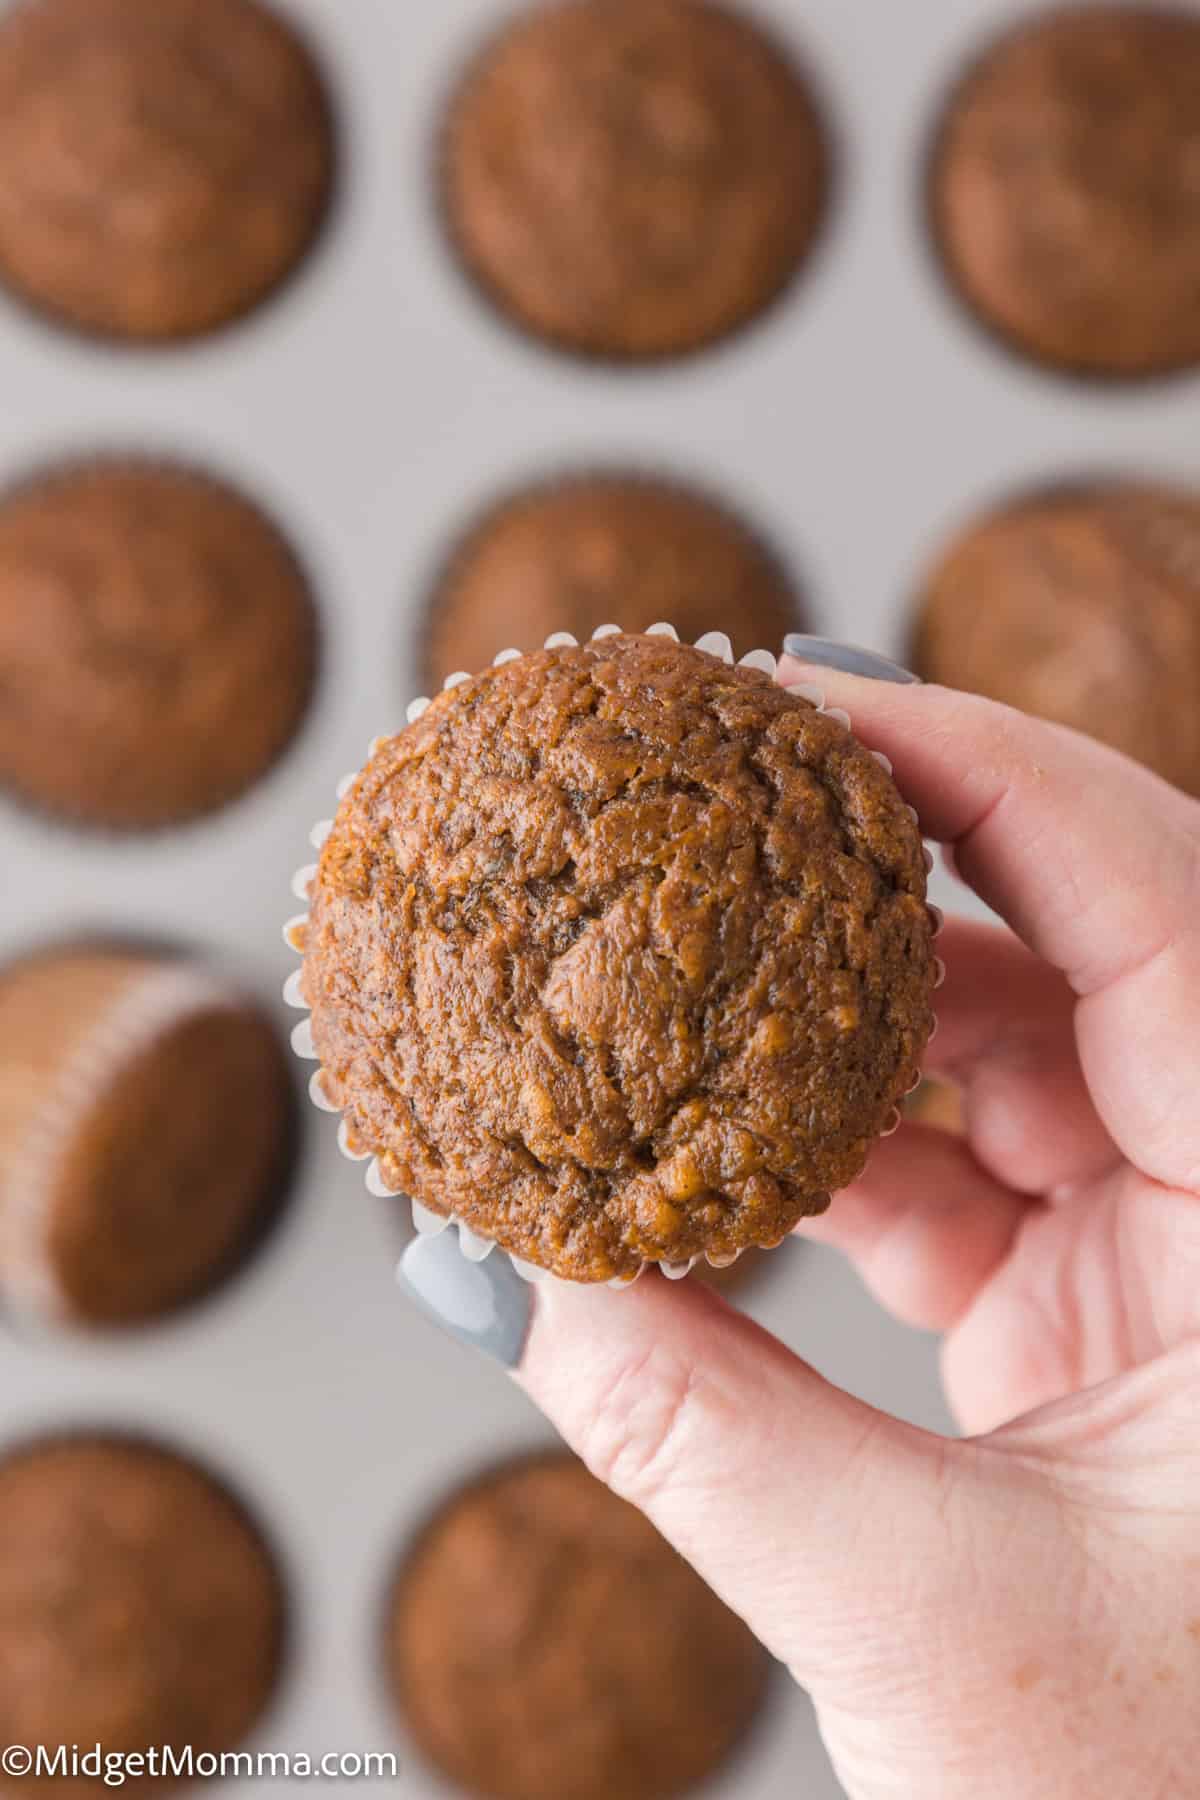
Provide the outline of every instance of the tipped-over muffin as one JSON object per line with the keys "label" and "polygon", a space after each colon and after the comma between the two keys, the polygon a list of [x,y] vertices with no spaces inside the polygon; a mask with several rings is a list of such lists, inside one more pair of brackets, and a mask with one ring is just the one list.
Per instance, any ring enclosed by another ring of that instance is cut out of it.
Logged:
{"label": "tipped-over muffin", "polygon": [[101,1329],[129,1326],[172,1312],[228,1278],[258,1242],[280,1203],[292,1145],[291,1097],[283,1048],[259,1008],[204,966],[178,958],[85,943],[42,952],[0,970],[0,1304],[35,1320]]}
{"label": "tipped-over muffin", "polygon": [[648,1262],[728,1258],[749,1245],[772,1245],[855,1176],[910,1085],[930,1030],[935,971],[921,837],[889,774],[840,721],[762,674],[660,636],[619,635],[515,658],[442,693],[411,726],[383,742],[343,800],[312,881],[303,981],[325,1098],[345,1111],[351,1144],[377,1157],[380,1179],[554,1273],[585,1282],[633,1276]]}

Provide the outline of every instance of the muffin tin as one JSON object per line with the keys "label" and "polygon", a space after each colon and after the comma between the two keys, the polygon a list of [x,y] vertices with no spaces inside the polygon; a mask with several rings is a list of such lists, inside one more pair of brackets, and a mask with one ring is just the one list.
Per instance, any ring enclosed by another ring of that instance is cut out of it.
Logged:
{"label": "muffin tin", "polygon": [[[324,626],[321,682],[305,730],[278,767],[238,803],[194,826],[131,842],[80,836],[5,806],[0,813],[0,957],[53,935],[105,930],[192,942],[223,959],[289,1025],[280,991],[295,962],[278,935],[309,827],[338,778],[420,690],[421,613],[431,573],[465,524],[499,491],[559,467],[630,463],[710,485],[752,516],[794,564],[817,629],[902,654],[918,577],[949,533],[974,512],[1021,486],[1115,468],[1186,481],[1200,479],[1200,379],[1115,390],[1070,383],[1023,365],[976,329],[947,290],[925,236],[923,162],[949,85],[986,40],[1034,5],[930,0],[884,9],[865,0],[759,0],[755,10],[804,56],[826,98],[840,158],[834,213],[811,270],[757,326],[680,364],[613,372],[525,341],[490,312],[453,264],[436,217],[433,158],[442,106],[471,55],[507,12],[506,0],[454,0],[415,9],[387,0],[276,0],[306,28],[330,79],[341,125],[342,173],[337,211],[313,258],[274,301],[216,338],[173,350],[113,350],[58,332],[0,296],[0,485],[37,464],[112,444],[198,460],[261,498],[306,561]],[[514,1386],[417,1317],[394,1293],[390,1270],[403,1241],[402,1208],[370,1196],[309,1111],[292,1205],[262,1255],[232,1284],[175,1321],[125,1337],[36,1337],[0,1328],[0,1441],[77,1425],[132,1427],[194,1451],[244,1491],[284,1559],[295,1628],[284,1686],[253,1747],[310,1751],[400,1748],[399,1783],[365,1780],[354,1791],[433,1796],[448,1791],[400,1740],[379,1676],[380,1609],[398,1548],[444,1490],[488,1461],[551,1436]],[[769,1258],[739,1300],[840,1384],[910,1419],[944,1429],[934,1343],[888,1321],[831,1253],[790,1243]],[[710,1792],[752,1800],[831,1800],[838,1792],[806,1702],[780,1678],[761,1728]],[[267,1799],[307,1787],[284,1780],[244,1786]],[[963,893],[938,875],[933,898],[963,909]]]}

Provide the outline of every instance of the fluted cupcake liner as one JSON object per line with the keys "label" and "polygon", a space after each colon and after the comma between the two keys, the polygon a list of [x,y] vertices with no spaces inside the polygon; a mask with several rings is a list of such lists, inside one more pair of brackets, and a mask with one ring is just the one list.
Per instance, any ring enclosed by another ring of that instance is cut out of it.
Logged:
{"label": "fluted cupcake liner", "polygon": [[[413,1226],[419,1235],[436,1236],[451,1226],[457,1227],[460,1251],[468,1261],[482,1261],[500,1246],[452,1214],[441,1214],[409,1195]],[[400,1197],[383,1180],[379,1158],[357,1141],[346,1117],[340,1117],[337,1135],[338,1149],[351,1161],[366,1163],[365,1184],[369,1193],[380,1198]],[[606,1285],[617,1289],[631,1286],[645,1267],[656,1266],[667,1279],[682,1280],[701,1259],[718,1268],[731,1266],[743,1252],[725,1256],[707,1254],[680,1261],[646,1262],[633,1276],[612,1278]],[[844,709],[827,705],[824,690],[813,684],[791,684],[784,690],[801,697],[849,731],[852,723]],[[730,665],[735,661],[729,636],[715,631],[702,634],[693,647]],[[308,1015],[293,1028],[290,1044],[302,1060],[319,1061]],[[304,954],[308,914],[306,910],[286,920],[283,939],[299,956]],[[757,648],[738,659],[739,666],[756,669],[774,678],[779,660],[771,650]],[[512,1253],[503,1251],[521,1277],[532,1283],[564,1279]],[[295,970],[283,986],[283,998],[288,1005],[307,1014],[311,1011],[303,992],[302,969]],[[341,1114],[324,1089],[322,1068],[311,1075],[307,1090],[314,1105],[321,1111]],[[295,897],[307,902],[318,865],[310,862],[297,870],[291,884]],[[308,838],[314,849],[320,850],[334,825],[331,817],[317,821]],[[415,723],[432,703],[427,696],[417,696],[405,708],[406,723]],[[542,648],[576,647],[579,639],[564,630],[548,635]],[[647,627],[646,634],[679,639],[674,626],[660,621]],[[357,769],[340,779],[335,790],[339,802],[361,773]],[[494,667],[519,658],[525,652],[509,647],[491,659]],[[444,691],[473,678],[468,671],[456,671],[444,678]],[[621,634],[619,625],[601,625],[592,632],[591,641]],[[891,1135],[901,1125],[901,1109],[895,1107],[882,1135]],[[941,910],[929,904],[935,937],[943,922]],[[893,767],[883,752],[871,752],[890,776]],[[375,737],[367,748],[369,759],[390,733]],[[933,859],[927,847],[923,852],[927,872],[932,869]],[[937,958],[937,986],[944,977],[944,967]],[[915,809],[906,808],[915,823],[919,823]],[[919,1073],[908,1091],[916,1088]]]}
{"label": "fluted cupcake liner", "polygon": [[[442,546],[425,575],[417,654],[422,679],[438,684],[440,679],[435,664],[435,617],[442,595],[453,595],[457,584],[495,533],[504,531],[508,521],[546,507],[553,522],[553,507],[560,502],[583,504],[595,497],[650,504],[663,501],[692,508],[719,523],[731,542],[738,539],[774,584],[778,595],[778,630],[765,636],[812,629],[810,600],[803,574],[735,492],[727,492],[685,463],[681,468],[643,456],[559,461],[531,467],[521,479],[492,492]],[[750,642],[759,633],[747,627],[741,635]],[[496,633],[506,628],[500,619]]]}
{"label": "fluted cupcake liner", "polygon": [[246,1001],[234,988],[206,969],[185,965],[149,970],[114,970],[112,990],[95,1004],[95,1017],[83,1027],[42,1093],[36,1096],[14,1138],[0,1194],[0,1298],[30,1323],[59,1324],[69,1321],[70,1312],[56,1275],[49,1247],[51,1212],[63,1158],[70,1153],[75,1135],[112,1092],[120,1072],[181,1025],[202,1013],[239,1009]]}

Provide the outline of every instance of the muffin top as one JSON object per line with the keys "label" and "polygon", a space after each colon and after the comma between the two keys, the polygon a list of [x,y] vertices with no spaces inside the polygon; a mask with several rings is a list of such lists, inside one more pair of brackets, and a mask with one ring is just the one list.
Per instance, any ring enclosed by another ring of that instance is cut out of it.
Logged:
{"label": "muffin top", "polygon": [[[267,1546],[241,1508],[207,1473],[175,1454],[139,1441],[89,1436],[40,1443],[11,1453],[0,1465],[0,1734],[8,1744],[93,1747],[126,1754],[164,1745],[218,1753],[237,1744],[265,1710],[282,1658],[284,1604],[279,1575]],[[5,1777],[5,1791],[45,1793],[46,1780]],[[79,1779],[79,1788],[107,1794],[102,1780]]]}
{"label": "muffin top", "polygon": [[583,640],[604,623],[639,632],[660,621],[670,622],[688,642],[714,629],[736,634],[735,649],[777,648],[785,632],[800,626],[798,602],[780,564],[738,517],[706,494],[670,481],[612,472],[580,475],[530,487],[501,501],[458,544],[432,596],[426,639],[426,672],[431,692],[453,671],[477,672],[506,647],[535,648],[554,632],[564,630]]}
{"label": "muffin top", "polygon": [[23,0],[0,21],[0,277],[31,304],[75,328],[108,337],[145,341],[185,338],[217,327],[254,306],[291,271],[314,237],[329,202],[334,158],[332,126],[325,89],[308,53],[288,26],[254,0]]}
{"label": "muffin top", "polygon": [[1098,5],[1061,9],[1021,26],[991,49],[968,74],[951,101],[936,150],[932,176],[933,224],[950,273],[966,300],[987,324],[1027,354],[1067,371],[1136,378],[1200,361],[1200,234],[1196,227],[1196,170],[1200,155],[1200,17],[1171,7]]}
{"label": "muffin top", "polygon": [[615,1497],[569,1455],[551,1455],[495,1470],[452,1497],[427,1526],[402,1568],[388,1611],[385,1653],[397,1700],[415,1737],[434,1762],[467,1792],[500,1800],[665,1800],[703,1779],[726,1755],[749,1723],[763,1695],[768,1660],[750,1632],[633,1507]]}
{"label": "muffin top", "polygon": [[231,487],[187,469],[146,460],[107,458],[45,472],[0,498],[0,782],[23,801],[76,822],[113,830],[149,829],[188,820],[231,801],[269,768],[298,728],[310,699],[317,664],[315,614],[308,586],[288,545],[260,511]]}
{"label": "muffin top", "polygon": [[282,1046],[259,1010],[206,970],[180,959],[80,945],[35,955],[0,971],[0,1300],[26,1314],[107,1329],[156,1317],[192,1299],[230,1271],[261,1234],[280,1197],[291,1144],[291,1094]]}
{"label": "muffin top", "polygon": [[448,226],[463,262],[508,314],[536,334],[579,351],[621,359],[681,353],[727,333],[763,308],[791,277],[815,240],[828,182],[823,135],[811,94],[787,58],[744,17],[700,0],[567,0],[522,13],[481,55],[452,104],[445,134],[444,200]]}
{"label": "muffin top", "polygon": [[913,661],[926,678],[976,692],[1088,733],[1131,755],[1188,792],[1200,792],[1200,495],[1179,488],[1108,484],[1026,497],[969,528],[948,551],[927,582],[917,622]]}
{"label": "muffin top", "polygon": [[519,1256],[577,1280],[633,1275],[645,1263],[771,1244],[853,1178],[912,1078],[930,1028],[933,964],[921,838],[887,773],[838,721],[764,676],[661,637],[627,635],[526,655],[443,692],[414,724],[383,743],[344,799],[320,857],[305,936],[304,984],[326,1097],[345,1110],[353,1142],[379,1156],[383,1182],[465,1222]]}

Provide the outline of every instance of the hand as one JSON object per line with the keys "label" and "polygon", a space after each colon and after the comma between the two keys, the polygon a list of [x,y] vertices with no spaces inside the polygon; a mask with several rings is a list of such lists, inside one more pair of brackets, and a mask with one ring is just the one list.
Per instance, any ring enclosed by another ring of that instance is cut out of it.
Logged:
{"label": "hand", "polygon": [[[1101,746],[979,700],[934,688],[900,687],[819,671],[819,682],[869,745],[886,752],[927,833],[947,845],[957,871],[1013,928],[949,924],[938,946],[949,968],[928,1065],[965,1088],[968,1141],[912,1124],[879,1146],[864,1177],[807,1230],[847,1251],[876,1295],[905,1320],[945,1331],[945,1380],[968,1440],[947,1442],[900,1424],[843,1395],[702,1286],[647,1279],[628,1293],[540,1288],[519,1378],[599,1476],[645,1511],[811,1692],[834,1763],[855,1800],[1163,1800],[1200,1791],[1200,806]],[[781,680],[813,678],[785,660]]]}

